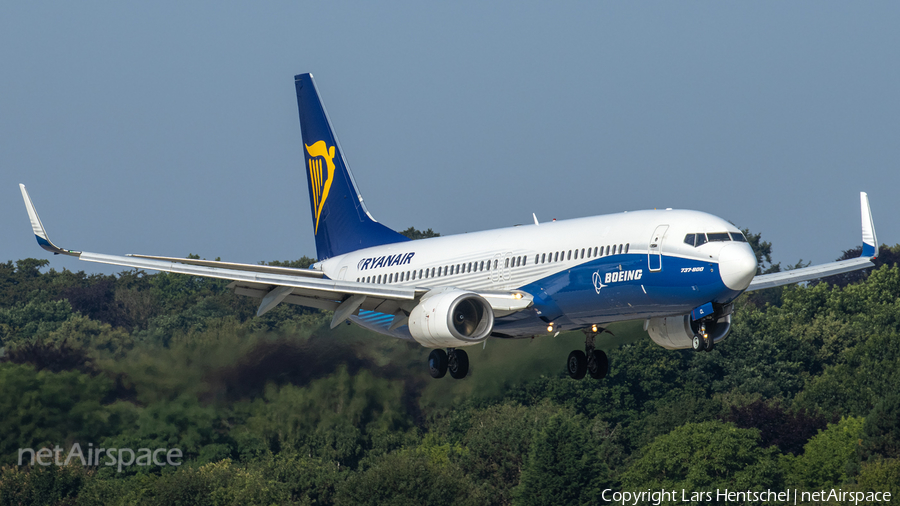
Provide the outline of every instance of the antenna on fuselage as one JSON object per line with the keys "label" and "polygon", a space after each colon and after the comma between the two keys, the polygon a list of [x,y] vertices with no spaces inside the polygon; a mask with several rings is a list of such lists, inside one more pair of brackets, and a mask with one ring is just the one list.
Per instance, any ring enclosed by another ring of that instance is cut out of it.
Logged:
{"label": "antenna on fuselage", "polygon": [[535,213],[533,213],[534,224],[537,226],[539,225],[539,223]]}

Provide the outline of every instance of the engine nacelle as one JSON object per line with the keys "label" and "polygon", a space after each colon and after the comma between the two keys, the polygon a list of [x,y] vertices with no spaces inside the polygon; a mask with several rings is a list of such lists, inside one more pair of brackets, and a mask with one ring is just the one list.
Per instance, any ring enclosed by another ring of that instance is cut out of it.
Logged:
{"label": "engine nacelle", "polygon": [[[647,327],[647,331],[654,342],[664,348],[672,350],[679,349],[691,349],[693,337],[699,330],[700,321],[692,321],[689,315],[671,317],[651,318]],[[707,332],[716,344],[726,337],[730,330],[731,324],[731,314],[726,314],[714,322],[707,321]]]}
{"label": "engine nacelle", "polygon": [[452,288],[433,290],[424,295],[417,306],[410,313],[408,323],[410,333],[416,341],[428,348],[460,347],[477,344],[487,338],[493,329],[494,317],[491,305],[482,297],[475,293]]}

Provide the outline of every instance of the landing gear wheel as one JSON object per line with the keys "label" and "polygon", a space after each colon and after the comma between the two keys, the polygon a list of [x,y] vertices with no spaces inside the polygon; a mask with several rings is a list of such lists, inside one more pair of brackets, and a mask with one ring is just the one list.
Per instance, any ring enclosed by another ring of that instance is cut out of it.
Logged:
{"label": "landing gear wheel", "polygon": [[608,374],[609,368],[609,362],[606,353],[601,350],[593,350],[591,353],[591,357],[587,362],[587,370],[591,377],[595,379],[602,379]]}
{"label": "landing gear wheel", "polygon": [[571,378],[576,379],[581,379],[584,377],[587,370],[587,358],[584,352],[580,350],[574,350],[569,355],[567,362],[567,371]]}
{"label": "landing gear wheel", "polygon": [[698,335],[694,335],[692,341],[692,349],[695,351],[703,351],[705,347],[704,344],[703,339]]}
{"label": "landing gear wheel", "polygon": [[707,336],[704,340],[704,350],[707,352],[711,352],[713,349],[715,344],[713,339]]}
{"label": "landing gear wheel", "polygon": [[441,378],[446,374],[448,367],[448,355],[444,350],[436,349],[429,354],[428,363],[430,375],[434,378]]}
{"label": "landing gear wheel", "polygon": [[455,379],[462,379],[467,375],[469,368],[469,362],[467,354],[464,350],[453,349],[449,351],[448,368],[451,376]]}

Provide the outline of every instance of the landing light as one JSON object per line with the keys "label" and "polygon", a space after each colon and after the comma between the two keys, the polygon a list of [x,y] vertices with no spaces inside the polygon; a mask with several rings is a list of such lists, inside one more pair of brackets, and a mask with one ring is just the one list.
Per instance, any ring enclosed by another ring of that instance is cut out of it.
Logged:
{"label": "landing light", "polygon": [[523,297],[521,293],[515,293],[514,296],[515,299],[522,299]]}
{"label": "landing light", "polygon": [[548,332],[552,332],[553,330],[553,325],[551,324],[552,325],[548,325],[547,330]]}
{"label": "landing light", "polygon": [[596,324],[593,324],[591,328],[592,332],[597,332],[598,330],[598,328]]}

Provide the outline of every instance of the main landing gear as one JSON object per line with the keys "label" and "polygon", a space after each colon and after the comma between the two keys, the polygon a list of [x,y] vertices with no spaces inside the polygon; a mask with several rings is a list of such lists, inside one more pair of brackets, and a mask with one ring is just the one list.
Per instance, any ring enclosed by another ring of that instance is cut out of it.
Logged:
{"label": "main landing gear", "polygon": [[594,331],[593,328],[584,331],[586,336],[585,343],[585,351],[575,350],[570,353],[567,362],[567,371],[571,378],[576,379],[582,379],[588,372],[593,379],[602,379],[608,374],[609,368],[609,361],[605,351],[594,349],[594,339],[598,332]]}
{"label": "main landing gear", "polygon": [[451,376],[455,379],[462,379],[467,375],[469,367],[469,360],[466,352],[459,349],[449,348],[446,352],[440,349],[436,349],[431,352],[428,359],[429,371],[433,378],[442,378],[449,371]]}
{"label": "main landing gear", "polygon": [[705,322],[701,322],[698,332],[693,336],[692,343],[692,349],[695,351],[712,351],[714,347],[714,341],[707,331]]}

